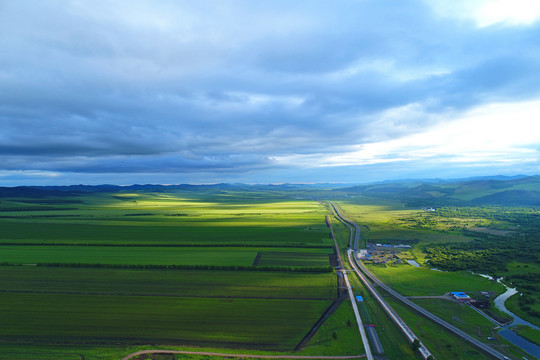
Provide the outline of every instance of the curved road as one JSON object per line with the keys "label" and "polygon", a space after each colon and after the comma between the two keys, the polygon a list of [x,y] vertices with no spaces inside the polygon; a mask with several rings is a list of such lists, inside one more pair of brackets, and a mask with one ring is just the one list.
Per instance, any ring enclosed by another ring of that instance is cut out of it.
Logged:
{"label": "curved road", "polygon": [[361,261],[355,261],[356,263],[361,270],[376,284],[393,296],[426,317],[430,319],[451,332],[461,337],[468,342],[476,346],[485,352],[497,359],[507,359],[507,357],[459,329],[436,316],[426,310],[398,293],[383,283],[370,272]]}
{"label": "curved road", "polygon": [[339,220],[343,222],[350,230],[350,244],[352,245],[354,240],[354,244],[348,252],[348,259],[354,271],[362,282],[384,310],[404,334],[411,344],[416,340],[420,341],[418,350],[423,358],[426,359],[432,355],[425,346],[408,326],[374,288],[359,270],[355,263],[354,254],[357,250],[360,237],[360,234],[358,225],[346,219],[332,202],[331,204]]}
{"label": "curved road", "polygon": [[348,278],[347,273],[342,261],[341,254],[332,227],[327,218],[327,223],[330,228],[332,237],[334,241],[335,250],[338,258],[339,265],[339,269],[344,279],[351,302],[351,303],[363,344],[368,360],[374,360],[370,347],[366,332],[359,312],[355,297],[353,292]]}
{"label": "curved road", "polygon": [[350,263],[356,273],[362,282],[368,289],[385,311],[401,330],[406,336],[410,343],[412,343],[416,340],[420,341],[418,350],[424,359],[428,358],[432,355],[422,342],[418,338],[414,333],[408,326],[391,307],[374,288],[367,280],[356,266],[352,250],[350,250],[348,254]]}
{"label": "curved road", "polygon": [[[450,324],[409,300],[383,283],[370,272],[361,261],[357,261],[355,256],[353,256],[354,262],[351,262],[351,265],[356,264],[362,271],[369,278],[376,284],[393,296],[426,317],[430,319],[451,332],[461,337],[468,342],[482,350],[486,353],[494,357],[494,358],[503,360],[509,358],[469,335],[463,331]],[[356,231],[355,244],[357,246],[359,235],[359,230],[357,225],[348,220],[344,219],[335,206],[331,204],[339,218],[343,220],[343,222],[354,225]],[[356,251],[357,247],[353,247],[354,251]]]}

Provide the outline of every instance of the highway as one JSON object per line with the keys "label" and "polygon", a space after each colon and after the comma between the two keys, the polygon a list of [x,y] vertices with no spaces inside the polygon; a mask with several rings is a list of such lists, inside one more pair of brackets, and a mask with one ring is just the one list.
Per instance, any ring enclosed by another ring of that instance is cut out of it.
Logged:
{"label": "highway", "polygon": [[355,297],[352,290],[347,274],[347,272],[343,264],[341,256],[333,230],[333,229],[330,223],[327,218],[327,223],[330,228],[333,240],[334,240],[335,249],[338,259],[339,269],[344,279],[351,302],[356,319],[359,330],[362,340],[363,344],[368,360],[372,360],[374,359],[372,354],[367,336],[358,308]]}
{"label": "highway", "polygon": [[[331,205],[339,220],[349,227],[350,233],[350,243],[349,247],[357,252],[359,243],[360,236],[360,232],[357,224],[351,222],[343,217],[341,213],[336,207],[333,203],[329,204]],[[354,227],[354,232],[351,227]]]}
{"label": "highway", "polygon": [[[351,243],[353,242],[352,225],[356,232],[354,236],[354,247],[352,247],[348,254],[351,265],[361,280],[366,286],[385,310],[401,329],[405,334],[409,340],[416,338],[414,334],[403,321],[397,315],[393,309],[384,301],[365,277],[364,274],[375,284],[379,286],[391,295],[404,303],[419,313],[467,341],[497,359],[505,360],[509,358],[457,328],[436,316],[406,298],[383,283],[370,272],[361,261],[357,261],[355,255],[359,240],[359,229],[357,225],[343,217],[342,215],[333,204],[331,204],[335,211],[338,218],[350,228],[351,232]],[[421,351],[425,360],[428,357]],[[396,319],[391,315],[395,313]]]}
{"label": "highway", "polygon": [[485,352],[497,359],[508,359],[504,355],[493,349],[487,345],[474,338],[463,331],[450,324],[409,300],[386,285],[379,280],[364,266],[362,262],[355,259],[355,262],[362,271],[368,277],[376,284],[393,296],[426,317],[430,319],[451,332],[461,337],[468,342],[476,346]]}
{"label": "highway", "polygon": [[[385,311],[406,336],[410,343],[412,343],[417,339],[420,341],[408,326],[386,302],[363,275],[358,268],[352,258],[358,247],[359,239],[359,227],[354,223],[345,219],[335,206],[331,204],[339,220],[343,222],[350,230],[350,240],[351,248],[348,252],[348,259],[354,271],[361,281],[375,298]],[[420,342],[420,346],[418,350],[422,357],[426,359],[432,355],[426,347]]]}
{"label": "highway", "polygon": [[385,311],[401,330],[408,339],[410,343],[413,343],[417,338],[420,342],[420,346],[418,350],[423,358],[426,359],[431,355],[432,355],[429,351],[417,337],[414,333],[408,326],[382,297],[375,289],[372,284],[368,281],[360,271],[357,266],[353,258],[355,253],[351,250],[349,250],[348,255],[350,263],[356,273],[362,282],[367,288],[370,292]]}
{"label": "highway", "polygon": [[372,354],[367,336],[365,329],[360,316],[355,297],[352,290],[350,283],[347,276],[347,272],[343,269],[342,271],[351,301],[353,309],[357,322],[359,330],[368,360],[372,360],[374,359]]}

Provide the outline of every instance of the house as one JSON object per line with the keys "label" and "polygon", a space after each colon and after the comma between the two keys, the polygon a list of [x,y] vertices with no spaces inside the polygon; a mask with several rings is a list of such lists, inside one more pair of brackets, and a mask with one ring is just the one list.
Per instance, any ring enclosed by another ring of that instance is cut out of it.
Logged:
{"label": "house", "polygon": [[456,299],[461,302],[465,302],[471,300],[471,298],[463,292],[450,292],[450,295],[454,297]]}

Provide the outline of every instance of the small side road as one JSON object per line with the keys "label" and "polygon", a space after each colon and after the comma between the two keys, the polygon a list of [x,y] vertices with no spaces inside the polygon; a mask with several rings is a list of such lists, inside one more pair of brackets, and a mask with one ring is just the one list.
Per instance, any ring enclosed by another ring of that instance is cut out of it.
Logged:
{"label": "small side road", "polygon": [[216,353],[210,352],[177,351],[170,350],[143,350],[128,355],[121,360],[128,360],[133,358],[139,355],[148,354],[179,354],[194,355],[217,356],[235,358],[240,359],[245,358],[268,359],[353,359],[364,358],[367,356],[364,354],[360,355],[346,356],[305,356],[283,355],[265,355],[243,354]]}

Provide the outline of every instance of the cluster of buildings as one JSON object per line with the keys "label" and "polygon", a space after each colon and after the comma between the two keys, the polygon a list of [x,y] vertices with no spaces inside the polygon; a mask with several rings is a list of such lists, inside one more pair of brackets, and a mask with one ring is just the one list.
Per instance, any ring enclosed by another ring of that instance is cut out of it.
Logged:
{"label": "cluster of buildings", "polygon": [[476,300],[472,298],[463,292],[450,292],[450,295],[457,300],[462,303],[465,303],[473,306],[477,308],[489,308],[490,306],[490,302],[486,300]]}
{"label": "cluster of buildings", "polygon": [[[384,244],[377,243],[374,245],[378,248],[382,247],[383,248],[393,248],[400,249],[411,248],[411,246],[410,245],[400,244],[396,245]],[[369,245],[368,246],[369,248]]]}
{"label": "cluster of buildings", "polygon": [[402,261],[397,256],[398,250],[406,249],[410,249],[411,245],[400,244],[396,245],[376,243],[377,244],[368,244],[367,249],[360,249],[357,254],[359,259],[366,260],[371,260],[375,263],[385,263],[393,259],[399,263]]}

